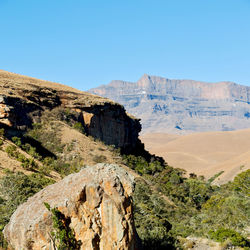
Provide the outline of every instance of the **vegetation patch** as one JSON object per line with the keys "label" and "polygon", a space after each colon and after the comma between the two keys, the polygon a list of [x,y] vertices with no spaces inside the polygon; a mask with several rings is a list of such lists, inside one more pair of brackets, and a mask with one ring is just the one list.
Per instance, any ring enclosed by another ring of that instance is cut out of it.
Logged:
{"label": "vegetation patch", "polygon": [[250,250],[250,241],[245,238],[239,233],[231,229],[219,228],[219,229],[215,231],[211,230],[210,229],[209,234],[212,239],[217,241],[220,242],[230,241],[233,246],[238,246],[246,248],[244,249],[249,248]]}
{"label": "vegetation patch", "polygon": [[49,204],[48,203],[44,203],[45,207],[52,213],[52,218],[54,231],[51,232],[50,236],[55,248],[55,249],[62,250],[66,249],[69,250],[76,250],[80,249],[82,243],[80,242],[82,241],[76,241],[74,232],[70,227],[70,218],[68,218],[57,209],[59,208],[51,208]]}
{"label": "vegetation patch", "polygon": [[[240,173],[233,181],[221,186],[215,186],[211,184],[211,180],[205,182],[204,178],[193,175],[189,178],[185,178],[182,170],[173,168],[153,161],[147,162],[142,157],[126,156],[124,158],[128,166],[138,172],[142,177],[143,182],[137,180],[137,186],[133,195],[136,227],[145,249],[161,249],[165,244],[174,248],[181,247],[178,239],[193,236],[211,238],[211,232],[217,232],[222,227],[230,231],[226,232],[235,232],[235,238],[244,240],[245,248],[249,242],[246,240],[245,229],[250,225],[250,201],[249,197],[250,183],[250,170]],[[230,245],[239,246],[241,241],[232,240],[229,236],[225,239],[230,240]],[[165,227],[167,221],[171,226]]]}
{"label": "vegetation patch", "polygon": [[5,177],[4,175],[0,180],[0,246],[4,247],[6,244],[3,237],[2,231],[4,227],[9,221],[10,217],[20,204],[24,203],[27,199],[42,189],[46,186],[54,183],[54,181],[50,179],[46,178],[41,174],[34,173],[30,175],[26,175],[21,172],[14,173],[7,170]]}

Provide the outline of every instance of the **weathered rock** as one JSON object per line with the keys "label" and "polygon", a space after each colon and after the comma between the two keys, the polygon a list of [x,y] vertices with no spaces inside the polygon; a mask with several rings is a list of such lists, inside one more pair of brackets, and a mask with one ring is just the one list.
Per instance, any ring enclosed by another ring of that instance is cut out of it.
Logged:
{"label": "weathered rock", "polygon": [[53,231],[51,214],[44,205],[45,201],[52,207],[57,207],[60,212],[70,219],[70,227],[74,230],[76,239],[81,241],[81,249],[103,249],[107,250],[112,249],[116,250],[121,249],[135,249],[135,231],[133,219],[131,196],[134,186],[134,178],[122,168],[116,165],[98,164],[92,167],[85,167],[78,173],[68,176],[61,181],[47,187],[32,197],[18,208],[12,216],[9,223],[4,230],[4,234],[9,243],[16,249],[53,249],[50,234]]}
{"label": "weathered rock", "polygon": [[40,118],[45,110],[52,110],[55,108],[59,108],[72,110],[77,113],[76,119],[83,125],[87,134],[102,141],[107,144],[116,146],[127,152],[134,150],[139,142],[138,137],[141,127],[138,119],[133,118],[127,114],[123,106],[105,98],[97,96],[81,91],[62,85],[56,83],[48,82],[15,74],[0,70],[0,125],[3,124],[15,129],[21,130],[25,130],[33,126],[31,124],[40,122]]}
{"label": "weathered rock", "polygon": [[223,131],[250,128],[250,87],[241,85],[231,82],[210,83],[188,80],[173,80],[155,76],[144,75],[139,81],[135,82],[113,81],[109,84],[90,90],[91,93],[106,97],[118,102],[125,106],[126,110],[137,117],[141,118],[143,133],[150,132],[161,132],[182,134],[195,132],[212,131]]}

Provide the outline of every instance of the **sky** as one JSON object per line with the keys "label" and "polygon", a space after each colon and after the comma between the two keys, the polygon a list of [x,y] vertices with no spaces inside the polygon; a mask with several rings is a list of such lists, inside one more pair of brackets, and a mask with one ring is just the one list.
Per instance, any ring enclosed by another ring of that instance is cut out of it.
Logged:
{"label": "sky", "polygon": [[104,0],[0,0],[0,69],[38,78],[62,83],[82,90],[86,90],[114,80],[137,81],[144,73],[174,79],[191,79],[211,82],[230,81],[250,86],[250,0]]}

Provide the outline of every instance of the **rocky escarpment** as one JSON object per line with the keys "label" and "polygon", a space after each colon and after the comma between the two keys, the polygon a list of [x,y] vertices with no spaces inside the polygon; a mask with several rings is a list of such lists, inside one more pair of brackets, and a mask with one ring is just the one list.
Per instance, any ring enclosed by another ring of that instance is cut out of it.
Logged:
{"label": "rocky escarpment", "polygon": [[51,110],[60,107],[66,110],[70,110],[75,112],[75,119],[82,124],[87,135],[90,135],[101,140],[107,144],[122,148],[125,151],[130,151],[134,149],[138,143],[138,134],[141,128],[139,120],[133,118],[127,114],[122,106],[107,99],[87,93],[59,84],[18,75],[3,71],[0,71],[0,123],[14,129],[24,131],[31,127],[33,123],[38,123],[42,114],[45,110]]}
{"label": "rocky escarpment", "polygon": [[184,133],[210,131],[224,131],[248,128],[250,127],[250,87],[240,85],[230,82],[208,83],[189,80],[172,80],[160,77],[144,75],[137,83],[118,81],[113,81],[109,84],[88,91],[101,96],[107,97],[124,105],[127,110],[132,114],[141,119],[142,123],[143,132],[159,132],[176,133],[180,134]]}
{"label": "rocky escarpment", "polygon": [[53,236],[52,232],[55,230],[52,225],[52,215],[45,206],[44,202],[48,203],[52,208],[57,207],[60,212],[64,215],[69,227],[73,230],[75,239],[81,245],[80,249],[101,249],[106,250],[131,249],[135,249],[136,244],[135,239],[135,231],[133,219],[132,204],[131,194],[134,188],[134,178],[123,169],[115,165],[99,164],[92,167],[86,167],[76,174],[69,175],[61,181],[57,183],[47,187],[32,197],[18,208],[12,216],[9,224],[5,227],[4,232],[5,237],[14,249],[52,249],[58,242]]}

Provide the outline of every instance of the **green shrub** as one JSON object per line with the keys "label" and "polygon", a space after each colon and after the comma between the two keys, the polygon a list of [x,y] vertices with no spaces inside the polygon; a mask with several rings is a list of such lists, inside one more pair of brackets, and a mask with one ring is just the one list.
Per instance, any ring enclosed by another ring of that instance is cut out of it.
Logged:
{"label": "green shrub", "polygon": [[219,228],[219,229],[215,231],[211,230],[209,232],[210,237],[215,240],[219,242],[223,242],[227,240],[230,240],[232,244],[232,245],[236,246],[245,247],[250,247],[250,242],[239,233],[231,229]]}
{"label": "green shrub", "polygon": [[145,182],[138,181],[136,185],[135,190],[133,194],[133,199],[135,223],[136,229],[139,236],[142,241],[143,249],[172,249],[175,243],[175,239],[169,234],[169,230],[170,230],[172,226],[167,219],[167,213],[166,203],[161,199],[157,195],[153,194],[149,186]]}
{"label": "green shrub", "polygon": [[28,198],[36,193],[46,186],[50,184],[54,183],[54,181],[50,179],[46,178],[40,174],[34,173],[28,176],[21,172],[13,173],[9,171],[6,171],[6,175],[0,179],[0,238],[0,246],[4,247],[6,243],[3,238],[2,231],[4,227],[8,222],[12,214],[17,208],[21,204],[27,200]]}
{"label": "green shrub", "polygon": [[0,249],[8,249],[8,244],[4,237],[1,227],[0,228]]}
{"label": "green shrub", "polygon": [[0,131],[0,137],[4,138],[5,132],[4,128],[1,128]]}
{"label": "green shrub", "polygon": [[131,169],[135,170],[138,174],[142,175],[146,174],[151,175],[162,172],[165,168],[160,162],[153,160],[151,162],[147,162],[142,156],[126,155],[123,155],[123,160],[124,160],[126,165],[130,167]]}
{"label": "green shrub", "polygon": [[239,195],[243,196],[250,197],[250,169],[249,169],[245,171],[236,176],[234,180],[231,185],[234,191],[236,191]]}
{"label": "green shrub", "polygon": [[78,122],[74,124],[73,127],[75,129],[82,133],[86,132],[85,131],[83,126],[81,122]]}
{"label": "green shrub", "polygon": [[11,139],[13,142],[15,144],[19,147],[23,146],[22,145],[22,143],[21,138],[14,136],[16,137],[12,137]]}
{"label": "green shrub", "polygon": [[11,157],[16,157],[17,155],[17,147],[13,145],[8,145],[10,146],[7,146],[5,150],[7,154]]}
{"label": "green shrub", "polygon": [[76,241],[74,231],[71,229],[69,225],[71,221],[70,218],[65,217],[65,215],[60,212],[57,208],[51,208],[49,204],[48,203],[44,203],[45,207],[52,213],[52,218],[54,231],[51,232],[52,239],[58,250],[62,249],[61,250],[65,249],[70,250],[76,250],[80,249],[82,244],[81,241]]}

